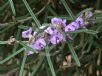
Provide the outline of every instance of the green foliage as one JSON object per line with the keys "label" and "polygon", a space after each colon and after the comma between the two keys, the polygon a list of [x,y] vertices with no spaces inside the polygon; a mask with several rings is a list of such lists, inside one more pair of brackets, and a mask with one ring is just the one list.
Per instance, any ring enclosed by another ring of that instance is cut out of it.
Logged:
{"label": "green foliage", "polygon": [[[101,7],[101,0],[90,1],[86,0],[85,4],[82,0],[16,0],[0,0],[1,4],[0,5],[0,76],[4,76],[8,75],[9,76],[13,76],[13,74],[17,74],[16,76],[65,76],[69,76],[78,75],[76,76],[82,75],[93,76],[97,76],[96,72],[99,71],[99,75],[101,76],[102,74],[100,73],[102,70],[101,64],[102,64],[101,60],[102,58],[102,11],[100,11]],[[74,40],[69,40],[64,43],[57,45],[52,46],[48,45],[47,46],[44,50],[39,53],[35,50],[31,48],[27,45],[26,38],[25,40],[21,38],[21,34],[23,30],[30,28],[28,27],[33,27],[34,32],[35,30],[39,33],[43,31],[45,29],[50,25],[49,23],[52,17],[59,17],[68,20],[68,24],[74,20],[82,14],[86,14],[84,13],[89,11],[93,11],[94,15],[93,17],[88,20],[87,20],[89,24],[88,24],[87,28],[81,28],[75,31],[68,33],[63,34],[66,35],[68,34],[75,38],[72,39]],[[31,51],[35,54],[27,56],[27,52]],[[10,38],[15,38],[16,40],[17,41],[10,42]],[[39,29],[42,25],[47,26],[43,29]],[[89,69],[91,69],[92,73],[89,72]],[[67,58],[71,55],[71,59]],[[86,5],[86,8],[81,6]],[[92,5],[89,4],[91,1]],[[96,4],[93,2],[97,2]],[[67,62],[66,63],[66,64],[63,63]],[[8,67],[3,67],[6,66]]]}

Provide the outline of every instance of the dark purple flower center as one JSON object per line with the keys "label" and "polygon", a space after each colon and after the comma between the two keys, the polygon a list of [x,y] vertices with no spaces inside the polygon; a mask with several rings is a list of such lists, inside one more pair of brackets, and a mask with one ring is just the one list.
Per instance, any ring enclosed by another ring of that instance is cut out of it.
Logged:
{"label": "dark purple flower center", "polygon": [[75,25],[71,25],[74,26],[72,27],[76,29],[76,26]]}
{"label": "dark purple flower center", "polygon": [[68,27],[68,31],[71,31],[70,27],[69,29]]}
{"label": "dark purple flower center", "polygon": [[59,40],[59,37],[56,37],[56,40]]}
{"label": "dark purple flower center", "polygon": [[42,49],[43,47],[43,46],[40,42],[39,45]]}
{"label": "dark purple flower center", "polygon": [[26,35],[29,35],[31,33],[27,32]]}
{"label": "dark purple flower center", "polygon": [[53,31],[56,29],[52,28],[50,29]]}
{"label": "dark purple flower center", "polygon": [[57,21],[54,21],[54,23],[57,23]]}

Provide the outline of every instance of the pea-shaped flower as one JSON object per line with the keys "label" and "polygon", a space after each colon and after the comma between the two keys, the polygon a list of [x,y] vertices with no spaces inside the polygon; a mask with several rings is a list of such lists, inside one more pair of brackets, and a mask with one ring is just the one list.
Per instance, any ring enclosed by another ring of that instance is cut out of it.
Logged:
{"label": "pea-shaped flower", "polygon": [[54,17],[56,18],[52,18],[51,21],[51,23],[54,24],[60,25],[62,23],[62,19],[60,18]]}
{"label": "pea-shaped flower", "polygon": [[47,33],[50,35],[52,35],[58,32],[59,31],[55,28],[53,27],[49,27],[43,31]]}
{"label": "pea-shaped flower", "polygon": [[29,38],[30,37],[32,32],[32,28],[30,28],[27,30],[22,32],[22,38]]}
{"label": "pea-shaped flower", "polygon": [[37,50],[41,50],[44,49],[45,45],[46,47],[46,43],[44,39],[42,38],[37,39],[34,43],[33,41],[30,45],[30,47]]}
{"label": "pea-shaped flower", "polygon": [[61,25],[66,26],[66,20],[64,19],[59,18],[55,17],[56,18],[52,18],[51,21],[52,25],[55,25],[60,26]]}
{"label": "pea-shaped flower", "polygon": [[64,34],[62,34],[58,32],[59,33],[55,33],[57,34],[51,36],[49,40],[49,42],[53,44],[57,44],[63,41],[65,41],[65,37],[62,35]]}
{"label": "pea-shaped flower", "polygon": [[84,19],[81,17],[79,17],[74,21],[78,23],[80,27],[84,27],[85,23],[84,24]]}
{"label": "pea-shaped flower", "polygon": [[79,24],[77,22],[73,22],[69,24],[64,28],[65,33],[66,32],[68,32],[73,31],[79,28]]}

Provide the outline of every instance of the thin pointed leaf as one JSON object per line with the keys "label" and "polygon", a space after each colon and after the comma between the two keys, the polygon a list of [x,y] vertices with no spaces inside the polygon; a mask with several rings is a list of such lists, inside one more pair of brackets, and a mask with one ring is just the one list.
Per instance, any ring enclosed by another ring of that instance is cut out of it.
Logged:
{"label": "thin pointed leaf", "polygon": [[83,29],[78,29],[80,30],[76,30],[68,33],[80,33],[84,32],[90,34],[97,34],[98,32],[93,30]]}
{"label": "thin pointed leaf", "polygon": [[16,14],[13,1],[11,0],[9,0],[9,1],[13,14],[16,15]]}
{"label": "thin pointed leaf", "polygon": [[39,28],[41,25],[36,16],[33,12],[28,3],[26,0],[23,0],[23,2],[25,5],[31,16]]}
{"label": "thin pointed leaf", "polygon": [[50,5],[47,6],[48,11],[52,13],[54,16],[58,16],[56,12],[52,9]]}
{"label": "thin pointed leaf", "polygon": [[0,12],[4,10],[4,9],[9,3],[10,2],[6,2],[1,8],[0,6]]}
{"label": "thin pointed leaf", "polygon": [[[18,40],[20,36],[21,33],[21,29],[18,29],[17,33],[15,38],[17,39],[15,40]],[[19,45],[20,44],[15,44],[12,51],[15,52]]]}
{"label": "thin pointed leaf", "polygon": [[71,53],[77,65],[80,66],[81,65],[77,55],[71,43],[72,42],[68,42],[68,46]]}
{"label": "thin pointed leaf", "polygon": [[3,44],[8,44],[8,41],[0,41],[0,45]]}
{"label": "thin pointed leaf", "polygon": [[21,66],[21,67],[20,71],[19,76],[23,76],[24,66],[26,61],[27,55],[25,52],[23,59]]}
{"label": "thin pointed leaf", "polygon": [[55,70],[54,69],[53,64],[51,60],[49,52],[51,49],[47,47],[46,48],[45,52],[46,50],[46,56],[48,63],[49,66],[52,74],[52,76],[56,76]]}
{"label": "thin pointed leaf", "polygon": [[42,64],[44,60],[44,55],[42,58],[42,56],[38,58],[40,59],[37,65],[35,67],[34,65],[33,72],[32,71],[31,76],[36,76],[37,71],[38,71]]}
{"label": "thin pointed leaf", "polygon": [[3,60],[0,61],[0,64],[2,64],[14,57],[14,56],[18,54],[24,50],[24,48],[21,48],[21,49],[9,56]]}
{"label": "thin pointed leaf", "polygon": [[75,17],[73,13],[67,4],[65,0],[60,0],[64,6],[66,10],[72,19],[73,21],[75,18]]}

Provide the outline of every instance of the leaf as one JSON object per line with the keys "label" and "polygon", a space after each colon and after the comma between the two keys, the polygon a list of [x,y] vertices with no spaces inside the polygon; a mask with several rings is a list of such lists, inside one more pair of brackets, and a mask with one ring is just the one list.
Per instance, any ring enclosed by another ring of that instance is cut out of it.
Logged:
{"label": "leaf", "polygon": [[13,14],[16,15],[16,14],[13,1],[11,0],[9,0],[9,1]]}
{"label": "leaf", "polygon": [[64,6],[66,10],[72,19],[73,21],[75,18],[75,17],[73,13],[67,4],[65,0],[60,0]]}
{"label": "leaf", "polygon": [[24,50],[24,48],[21,48],[21,49],[17,51],[3,60],[0,61],[0,64],[2,64],[14,57],[14,56],[18,54]]}
{"label": "leaf", "polygon": [[[15,40],[19,40],[21,32],[21,29],[18,29],[17,33],[15,38],[17,39]],[[15,52],[19,45],[20,44],[15,44],[12,51]]]}
{"label": "leaf", "polygon": [[25,30],[30,28],[27,26],[21,25],[17,27],[20,29],[21,29]]}
{"label": "leaf", "polygon": [[36,76],[36,74],[40,68],[43,62],[45,57],[43,56],[44,57],[40,56],[39,59],[40,59],[36,66],[33,67],[33,72],[32,70],[31,76]]}
{"label": "leaf", "polygon": [[24,3],[31,16],[39,28],[41,25],[37,18],[36,17],[36,16],[33,12],[26,0],[23,0]]}
{"label": "leaf", "polygon": [[0,7],[0,12],[4,12],[3,11],[5,8],[9,3],[9,2],[4,3],[6,4],[2,4],[4,5]]}
{"label": "leaf", "polygon": [[80,33],[84,32],[90,34],[97,34],[98,32],[93,30],[83,29],[78,29],[80,30],[76,30],[68,33]]}
{"label": "leaf", "polygon": [[58,16],[56,12],[52,9],[50,5],[48,5],[47,8],[47,10],[51,12],[53,14],[51,15]]}
{"label": "leaf", "polygon": [[81,66],[80,62],[76,53],[71,43],[72,42],[68,42],[68,46],[73,58],[74,58],[75,61],[78,66]]}
{"label": "leaf", "polygon": [[27,55],[25,51],[24,55],[23,60],[22,62],[20,71],[19,76],[23,76],[24,66],[26,61]]}
{"label": "leaf", "polygon": [[49,52],[52,48],[53,47],[50,48],[46,47],[45,52],[46,50],[46,55],[47,61],[51,71],[52,75],[52,76],[56,76],[55,70],[54,69],[53,64],[51,60]]}
{"label": "leaf", "polygon": [[3,44],[8,44],[8,41],[0,41],[0,45]]}

